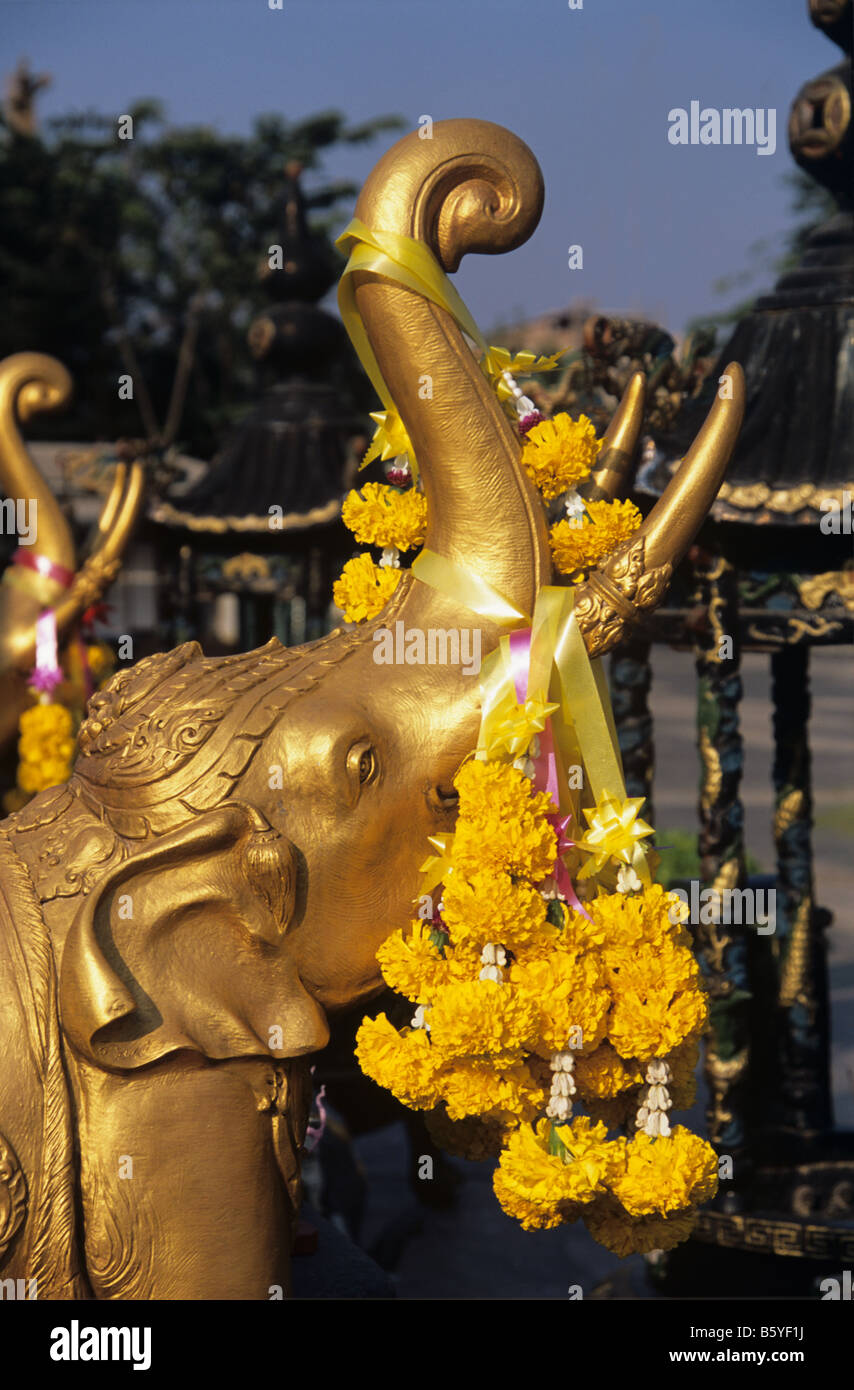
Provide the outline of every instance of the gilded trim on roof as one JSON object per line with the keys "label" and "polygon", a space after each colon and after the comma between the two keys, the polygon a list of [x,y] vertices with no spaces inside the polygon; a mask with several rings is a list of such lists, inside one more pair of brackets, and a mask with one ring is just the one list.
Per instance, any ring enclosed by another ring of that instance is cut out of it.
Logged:
{"label": "gilded trim on roof", "polygon": [[341,500],[336,498],[321,506],[315,507],[305,513],[291,513],[276,519],[277,525],[271,526],[271,515],[220,516],[206,516],[180,510],[166,502],[160,502],[152,506],[148,513],[149,519],[159,524],[184,527],[190,531],[223,534],[230,532],[272,532],[302,530],[329,522],[339,517],[341,512]]}

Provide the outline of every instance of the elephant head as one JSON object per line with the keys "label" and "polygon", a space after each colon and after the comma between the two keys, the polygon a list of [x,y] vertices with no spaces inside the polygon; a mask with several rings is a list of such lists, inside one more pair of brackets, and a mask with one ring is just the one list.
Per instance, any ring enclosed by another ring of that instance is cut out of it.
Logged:
{"label": "elephant head", "polygon": [[[163,859],[159,904],[134,930],[155,937],[184,921],[188,910],[180,858],[197,839],[185,827],[236,800],[254,809],[291,888],[280,899],[276,932],[251,939],[235,930],[211,952],[180,951],[152,985],[155,1006],[164,1017],[174,1012],[174,999],[158,1000],[155,992],[204,994],[229,1016],[242,1010],[246,1023],[238,1050],[251,1050],[293,1009],[305,1019],[305,992],[325,1011],[368,997],[380,983],[374,953],[385,936],[409,917],[429,836],[451,829],[455,816],[454,775],[477,739],[478,682],[456,665],[376,665],[374,633],[402,621],[407,630],[478,628],[483,653],[497,645],[499,630],[406,572],[379,618],[288,651],[276,641],[245,655],[206,659],[193,643],[118,674],[90,703],[63,822],[96,820],[125,885],[153,873],[152,846],[184,845]],[[520,442],[458,327],[442,308],[398,284],[358,271],[355,288],[358,311],[421,464],[429,507],[428,547],[482,576],[521,611],[531,613],[538,588],[552,579],[543,508],[520,464]],[[407,135],[377,165],[358,200],[357,215],[366,224],[420,239],[451,272],[467,251],[508,251],[531,234],[542,205],[541,173],[529,149],[508,132],[489,123],[461,119],[436,125],[432,142]],[[590,653],[611,648],[639,613],[655,605],[718,489],[740,423],[741,373],[733,366],[729,398],[719,400],[670,487],[635,535],[577,590],[576,614]],[[71,1025],[85,997],[87,1044],[127,1032],[127,1023],[91,1014],[92,1001],[107,995],[84,982],[95,960],[98,914],[86,908],[88,925],[69,934],[61,997]],[[594,486],[611,496],[634,446],[642,405],[642,385],[635,379],[612,427]],[[272,1019],[268,991],[248,991],[242,983],[252,952],[289,958],[288,984]],[[290,1055],[318,1046],[318,1015],[301,1041],[286,1023],[282,1050]],[[84,861],[101,840],[84,838],[74,882],[89,874],[95,894],[113,892]],[[212,968],[226,950],[232,967],[206,992],[199,977]],[[417,383],[426,369],[432,375],[432,400],[421,400]]]}
{"label": "elephant head", "polygon": [[26,676],[35,661],[35,620],[45,607],[55,608],[59,637],[67,634],[84,610],[99,599],[116,575],[143,498],[143,472],[141,464],[119,465],[99,520],[96,544],[78,571],[70,527],[52,493],[28,453],[18,427],[37,413],[59,410],[69,402],[72,389],[71,376],[59,361],[42,353],[17,353],[0,362],[0,490],[33,520],[33,535],[5,571],[0,589],[0,748],[15,734],[19,714],[27,699]]}

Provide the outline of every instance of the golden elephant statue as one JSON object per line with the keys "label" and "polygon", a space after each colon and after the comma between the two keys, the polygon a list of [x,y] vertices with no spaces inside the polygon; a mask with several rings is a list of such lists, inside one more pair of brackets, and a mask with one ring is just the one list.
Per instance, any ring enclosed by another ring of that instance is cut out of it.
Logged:
{"label": "golden elephant statue", "polygon": [[[287,1289],[310,1055],[325,1045],[330,1012],[369,998],[382,986],[375,954],[386,934],[408,922],[428,838],[453,828],[455,774],[476,741],[480,693],[458,666],[376,666],[373,634],[401,619],[410,629],[479,627],[484,654],[496,647],[501,631],[406,572],[379,617],[288,651],[274,640],[256,652],[210,659],[192,642],[121,672],[90,701],[71,782],[41,794],[0,826],[0,1015],[5,1026],[0,1088],[0,1251],[3,1276],[37,1280],[40,1298],[265,1299]],[[543,507],[520,465],[520,442],[456,323],[444,309],[401,285],[362,270],[353,277],[358,312],[419,461],[429,505],[428,547],[476,572],[524,613],[552,574]],[[542,177],[531,151],[508,131],[484,121],[437,123],[430,142],[408,134],[387,153],[369,177],[356,208],[363,223],[418,239],[449,272],[467,251],[508,251],[530,236],[542,208]],[[656,604],[718,490],[741,421],[742,374],[732,367],[730,398],[718,400],[679,472],[640,530],[577,590],[576,615],[590,653],[606,652],[638,614]],[[634,384],[611,433],[597,481],[607,492],[639,425],[640,391]],[[419,376],[430,369],[433,399],[419,398]]]}
{"label": "golden elephant statue", "polygon": [[69,402],[73,385],[67,369],[57,360],[42,353],[20,352],[0,361],[0,491],[16,509],[19,523],[23,516],[33,534],[28,536],[3,574],[0,586],[0,750],[15,736],[21,711],[28,704],[27,677],[35,661],[35,621],[44,607],[55,609],[58,638],[68,635],[86,608],[98,601],[114,579],[143,502],[144,474],[141,463],[119,464],[98,522],[96,541],[82,566],[78,566],[70,527],[50,489],[28,452],[18,427],[37,413],[60,410]]}

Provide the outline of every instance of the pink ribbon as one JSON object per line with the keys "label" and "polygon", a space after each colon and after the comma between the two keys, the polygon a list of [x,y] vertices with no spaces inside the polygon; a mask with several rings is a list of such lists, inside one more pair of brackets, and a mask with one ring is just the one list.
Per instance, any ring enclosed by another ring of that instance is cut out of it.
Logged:
{"label": "pink ribbon", "polygon": [[[314,1106],[317,1112],[317,1122],[313,1124],[311,1118],[307,1124],[304,1142],[304,1147],[309,1154],[316,1149],[324,1134],[327,1122],[327,1110],[324,1103],[326,1092],[325,1084],[323,1084],[314,1096]],[[314,1073],[315,1068],[311,1067],[311,1072]]]}
{"label": "pink ribbon", "polygon": [[575,842],[567,836],[566,832],[572,819],[571,813],[562,816],[558,813],[546,817],[557,835],[557,858],[554,871],[554,877],[560,892],[573,909],[585,917],[589,921],[593,921],[579,900],[563,858],[566,851],[574,846]]}
{"label": "pink ribbon", "polygon": [[56,563],[45,556],[34,553],[26,549],[19,547],[13,554],[11,563],[28,568],[35,571],[39,574],[54,581],[67,589],[72,583],[74,579],[74,572]]}
{"label": "pink ribbon", "polygon": [[56,686],[63,681],[64,676],[58,664],[57,633],[54,609],[49,608],[44,610],[36,620],[36,654],[35,667],[29,678],[29,685],[37,691],[51,695]]}
{"label": "pink ribbon", "polygon": [[[555,805],[560,804],[557,768],[550,720],[546,720],[546,727],[538,736],[540,752],[537,758],[533,759],[535,770],[534,786],[536,791],[547,791]],[[531,629],[509,633],[509,642],[511,657],[511,671],[518,704],[523,705],[528,696],[527,686],[530,660]]]}
{"label": "pink ribbon", "polygon": [[[553,874],[559,891],[572,908],[583,915],[588,921],[592,920],[579,900],[562,857],[575,843],[566,833],[572,818],[571,814],[562,815],[559,811],[546,816],[556,834],[558,855]],[[540,752],[533,760],[535,769],[534,786],[538,792],[547,791],[555,807],[560,805],[560,792],[550,717],[538,737]],[[523,704],[528,697],[528,682],[530,659],[531,629],[509,633],[511,672],[518,704]]]}

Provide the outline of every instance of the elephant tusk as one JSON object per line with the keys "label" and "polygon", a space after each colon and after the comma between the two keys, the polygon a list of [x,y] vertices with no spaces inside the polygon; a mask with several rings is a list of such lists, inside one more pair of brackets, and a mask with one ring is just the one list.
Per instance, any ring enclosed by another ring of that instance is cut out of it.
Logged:
{"label": "elephant tusk", "polygon": [[637,532],[576,590],[575,614],[589,654],[596,657],[613,648],[642,613],[656,607],[669,584],[674,568],[685,553],[713,503],[722,482],[741,426],[746,401],[743,371],[737,363],[730,363],[720,379],[730,389],[723,395],[720,389],[702,428],[666,490]]}
{"label": "elephant tusk", "polygon": [[719,389],[709,414],[675,475],[637,534],[645,539],[647,563],[653,567],[667,563],[675,566],[686,552],[712,505],[723,481],[743,420],[745,405],[745,386],[742,368],[733,361],[726,368],[720,380],[729,382],[730,391],[722,397]]}
{"label": "elephant tusk", "polygon": [[0,488],[9,497],[34,499],[38,506],[38,527],[37,552],[63,568],[73,570],[75,566],[74,546],[69,526],[51,490],[30,456],[19,428],[19,422],[26,422],[34,414],[59,410],[66,406],[72,394],[72,379],[66,368],[56,359],[42,353],[23,352],[12,355],[0,362]]}
{"label": "elephant tusk", "polygon": [[[68,592],[56,606],[56,619],[58,631],[63,632],[75,621],[86,608],[97,602],[118,573],[123,555],[141,511],[144,497],[145,473],[141,463],[136,462],[131,465],[126,487],[120,501],[112,504],[118,478],[114,481],[113,488],[99,523],[99,529],[103,535],[76,575]],[[105,515],[109,511],[113,512],[109,529],[104,530]]]}
{"label": "elephant tusk", "polygon": [[597,465],[588,481],[578,489],[583,499],[591,501],[614,500],[621,496],[628,486],[644,413],[645,393],[645,375],[639,371],[631,377],[605,434]]}
{"label": "elephant tusk", "polygon": [[118,463],[113,478],[109,494],[99,517],[97,525],[97,529],[99,534],[94,549],[99,549],[112,526],[125,488],[127,473],[127,466],[123,463]]}

